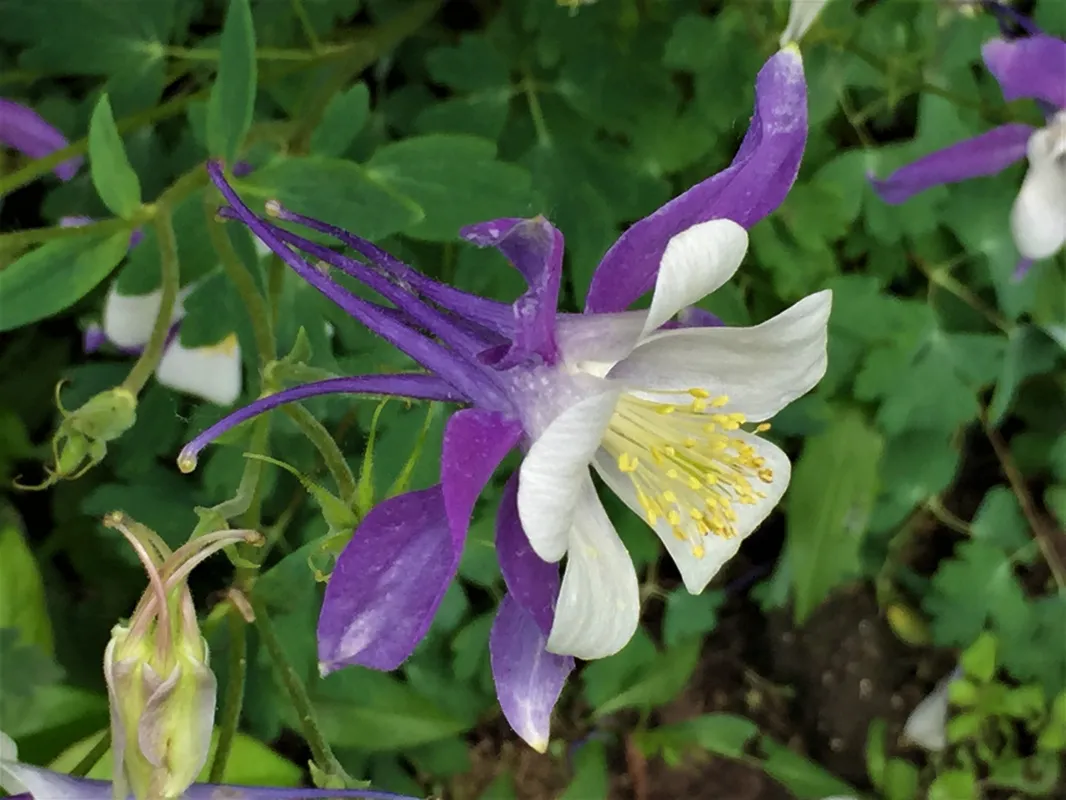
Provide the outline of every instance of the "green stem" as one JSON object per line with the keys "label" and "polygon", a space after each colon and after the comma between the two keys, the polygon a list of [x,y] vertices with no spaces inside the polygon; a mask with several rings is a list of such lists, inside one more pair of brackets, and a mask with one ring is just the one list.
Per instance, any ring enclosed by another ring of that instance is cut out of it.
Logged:
{"label": "green stem", "polygon": [[322,48],[321,43],[314,29],[313,25],[302,0],[290,0],[290,4],[292,8],[294,15],[299,22],[302,30],[313,50],[317,52]]}
{"label": "green stem", "polygon": [[147,344],[121,386],[136,396],[140,393],[158,365],[163,355],[179,290],[179,268],[177,244],[170,208],[164,205],[154,221],[159,245],[162,279],[162,291],[159,309]]}
{"label": "green stem", "polygon": [[[257,60],[268,61],[303,62],[316,62],[338,57],[347,53],[356,43],[326,45],[315,51],[280,48],[257,48],[256,53]],[[219,61],[221,54],[219,50],[206,48],[188,48],[169,46],[161,49],[161,55],[186,61],[215,62]]]}
{"label": "green stem", "polygon": [[223,701],[219,724],[219,735],[217,747],[211,767],[208,780],[211,783],[221,783],[240,719],[243,703],[247,670],[247,635],[245,623],[236,606],[230,605],[229,610],[230,648],[226,691]]}
{"label": "green stem", "polygon": [[[190,539],[218,530],[221,524],[247,512],[251,508],[262,472],[264,462],[257,459],[247,459],[238,489],[233,497],[208,509],[202,511],[200,520]],[[252,453],[266,454],[270,425],[270,415],[262,415],[255,421],[249,449]]]}
{"label": "green stem", "polygon": [[107,752],[111,745],[111,734],[110,730],[106,730],[89,752],[81,759],[69,773],[73,777],[84,777],[100,760]]}
{"label": "green stem", "polygon": [[342,766],[336,758],[319,725],[316,711],[305,686],[286,655],[268,614],[264,603],[253,593],[249,599],[255,614],[255,623],[264,646],[276,669],[288,694],[315,762],[329,775],[347,781],[347,776]]}
{"label": "green stem", "polygon": [[527,73],[521,84],[523,92],[528,102],[531,117],[533,121],[539,145],[543,147],[550,146],[551,138],[535,88],[532,76]]}
{"label": "green stem", "polygon": [[251,273],[240,259],[235,250],[223,223],[218,222],[215,218],[216,207],[214,193],[206,193],[205,198],[205,210],[209,235],[215,250],[228,277],[235,287],[248,314],[252,325],[257,351],[258,362],[261,369],[276,357],[276,345],[270,313],[265,300],[259,290]]}
{"label": "green stem", "polygon": [[336,442],[324,425],[320,422],[305,408],[296,404],[290,404],[283,407],[284,412],[299,427],[301,431],[312,443],[321,455],[337,486],[339,495],[347,504],[355,497],[356,487],[356,480],[344,456]]}

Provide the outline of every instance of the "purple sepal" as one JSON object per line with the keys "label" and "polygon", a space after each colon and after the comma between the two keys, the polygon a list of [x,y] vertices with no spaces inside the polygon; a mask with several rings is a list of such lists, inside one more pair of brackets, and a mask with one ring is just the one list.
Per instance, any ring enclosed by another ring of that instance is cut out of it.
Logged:
{"label": "purple sepal", "polygon": [[585,313],[623,312],[635,300],[653,287],[661,258],[670,238],[694,225],[712,219],[727,218],[749,228],[777,208],[784,199],[797,175],[807,135],[807,101],[802,59],[796,50],[786,49],[771,56],[757,76],[754,117],[736,156],[728,168],[700,183],[632,226],[612,245],[594,274],[586,301]]}
{"label": "purple sepal", "polygon": [[408,658],[427,631],[457,568],[458,556],[450,533],[441,485],[388,498],[373,508],[366,516],[339,557],[327,586],[317,628],[318,654],[322,675],[352,664],[385,671],[395,670]]}
{"label": "purple sepal", "polygon": [[1007,101],[1023,98],[1032,98],[1048,102],[1057,109],[1066,108],[1066,41],[1042,34],[1014,40],[993,39],[982,46],[982,55],[987,67],[997,80]]}
{"label": "purple sepal", "polygon": [[549,739],[551,714],[574,664],[572,657],[553,654],[546,651],[547,634],[510,594],[501,601],[490,635],[490,659],[498,700],[503,714],[514,731],[534,749],[544,753]]}
{"label": "purple sepal", "polygon": [[533,619],[546,637],[550,632],[554,618],[554,610],[560,584],[558,565],[544,561],[534,552],[521,525],[517,505],[518,475],[517,471],[508,481],[502,494],[497,517],[496,544],[498,560],[510,597]]}
{"label": "purple sepal", "polygon": [[1024,279],[1034,262],[1034,259],[1022,258],[1018,262],[1012,275],[1012,280],[1015,282],[1019,282]]}
{"label": "purple sepal", "polygon": [[497,413],[468,408],[457,411],[448,421],[443,440],[441,460],[441,485],[453,542],[461,552],[476,500],[505,456],[517,445],[524,433],[521,423]]}
{"label": "purple sepal", "polygon": [[[16,102],[0,98],[0,143],[23,153],[31,158],[38,159],[68,146],[68,142],[62,133],[48,123],[33,110]],[[56,166],[52,171],[62,180],[67,181],[74,177],[83,163],[83,157],[74,157]]]}
{"label": "purple sepal", "polygon": [[893,205],[903,203],[912,196],[935,186],[996,174],[1018,160],[1025,158],[1027,141],[1033,132],[1032,127],[1017,122],[995,128],[985,133],[934,152],[897,170],[884,179],[870,178],[872,186],[883,201]]}
{"label": "purple sepal", "polygon": [[351,663],[386,671],[398,668],[423,638],[457,570],[474,504],[496,467],[521,436],[521,425],[493,413],[468,408],[453,415],[446,426],[441,458],[442,484],[388,499],[371,510],[341,554],[327,587],[318,625],[318,656],[324,673]]}
{"label": "purple sepal", "polygon": [[714,314],[704,309],[694,306],[689,306],[677,314],[677,325],[682,328],[707,327],[724,327],[723,321]]}
{"label": "purple sepal", "polygon": [[535,354],[546,364],[553,364],[559,359],[555,338],[555,320],[563,264],[564,242],[562,234],[543,217],[539,216],[532,219],[504,218],[468,226],[461,231],[461,237],[481,247],[491,246],[498,249],[525,278],[529,289],[513,303],[514,330],[510,347],[498,347],[482,356],[482,361],[499,369],[507,369],[526,362]]}
{"label": "purple sepal", "polygon": [[84,331],[83,338],[83,351],[87,354],[95,353],[98,350],[108,341],[102,327],[96,324],[92,324]]}

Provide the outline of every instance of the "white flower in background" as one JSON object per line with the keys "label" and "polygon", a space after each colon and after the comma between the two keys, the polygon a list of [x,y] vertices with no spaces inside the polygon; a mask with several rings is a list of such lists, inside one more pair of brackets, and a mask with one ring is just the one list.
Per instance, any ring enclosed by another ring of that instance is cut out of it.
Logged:
{"label": "white flower in background", "polygon": [[1028,139],[1026,150],[1029,167],[1011,212],[1011,230],[1019,251],[1025,258],[1037,260],[1053,256],[1066,242],[1066,109],[1053,116],[1046,127],[1036,130]]}
{"label": "white flower in background", "polygon": [[534,441],[519,471],[518,511],[533,551],[549,563],[568,558],[547,650],[591,660],[617,652],[632,636],[640,613],[636,572],[596,493],[588,467],[655,530],[676,563],[689,593],[699,593],[782,498],[790,477],[790,460],[777,446],[757,435],[770,426],[760,424],[815,386],[825,373],[830,291],[812,294],[772,319],[751,328],[718,327],[659,330],[677,312],[726,283],[740,265],[747,248],[746,230],[727,219],[700,223],[670,239],[661,261],[649,310],[573,317],[559,321],[559,347],[572,384],[568,391],[529,385],[526,427]]}
{"label": "white flower in background", "polygon": [[791,0],[788,22],[779,42],[782,48],[791,43],[800,41],[806,32],[813,24],[828,0]]}
{"label": "white flower in background", "polygon": [[962,670],[957,668],[938,683],[931,693],[918,704],[908,718],[904,726],[903,735],[904,739],[928,751],[939,752],[947,746],[946,728],[949,706],[949,689],[952,682],[962,674]]}
{"label": "white flower in background", "polygon": [[[181,290],[173,311],[167,343],[161,360],[156,370],[156,378],[162,384],[177,391],[199,397],[220,405],[232,405],[242,391],[242,367],[240,346],[234,333],[212,346],[188,348],[180,343],[180,323],[185,314],[183,303],[194,287],[190,285]],[[112,283],[105,304],[101,327],[90,329],[86,336],[86,350],[95,350],[106,340],[121,351],[131,354],[139,353],[147,343],[161,304],[162,289],[143,295],[122,295]]]}

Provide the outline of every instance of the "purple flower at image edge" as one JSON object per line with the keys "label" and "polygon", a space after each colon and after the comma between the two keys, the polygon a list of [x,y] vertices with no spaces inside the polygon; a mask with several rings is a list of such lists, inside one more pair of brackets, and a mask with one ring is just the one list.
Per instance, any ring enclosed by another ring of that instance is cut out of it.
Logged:
{"label": "purple flower at image edge", "polygon": [[[20,152],[33,159],[41,158],[70,145],[65,136],[31,109],[11,100],[0,98],[0,144]],[[67,181],[75,176],[84,161],[81,157],[74,157],[57,165],[52,171],[62,180]]]}
{"label": "purple flower at image edge", "polygon": [[993,39],[982,47],[982,56],[987,67],[997,80],[1007,101],[1025,98],[1037,100],[1048,112],[1047,124],[1042,129],[1020,123],[1006,124],[928,155],[897,170],[884,179],[871,178],[874,188],[886,203],[898,204],[931,187],[997,174],[1017,161],[1028,158],[1028,170],[1013,206],[1010,219],[1012,235],[1021,258],[1015,274],[1020,279],[1034,261],[1052,256],[1066,244],[1066,41],[1040,33],[1017,40]]}
{"label": "purple flower at image edge", "polygon": [[[388,395],[461,404],[444,426],[439,484],[384,500],[369,512],[340,556],[327,587],[318,627],[319,661],[324,674],[351,664],[389,671],[401,665],[426,633],[458,567],[475,503],[504,457],[518,446],[526,455],[505,489],[497,519],[497,551],[508,594],[500,606],[490,637],[491,662],[501,708],[516,733],[540,751],[547,746],[550,714],[576,658],[600,658],[619,651],[634,633],[639,618],[639,590],[632,562],[596,494],[590,468],[653,529],[677,564],[690,593],[700,592],[780,499],[791,473],[788,459],[777,447],[743,425],[762,422],[813,387],[824,373],[830,293],[821,291],[754,328],[730,328],[686,309],[730,279],[747,251],[746,229],[779,206],[795,179],[807,136],[806,89],[799,50],[791,46],[771,57],[758,75],[753,121],[732,164],[630,227],[606,253],[593,278],[583,314],[558,312],[564,237],[545,218],[492,220],[463,229],[463,239],[498,249],[523,276],[529,289],[511,305],[486,299],[434,281],[354,234],[268,202],[268,217],[331,236],[367,262],[334,251],[254,213],[227,183],[220,163],[209,163],[210,176],[229,204],[220,213],[244,224],[306,282],[421,366],[426,372],[354,376],[298,386],[258,400],[208,428],[184,448],[178,462],[188,472],[205,446],[234,425],[290,401],[333,393]],[[357,280],[389,302],[385,306],[349,292],[321,268],[322,263]],[[706,471],[677,484],[677,468],[703,463]],[[625,310],[649,290],[652,304],[644,311]],[[561,581],[556,562],[568,559]]]}

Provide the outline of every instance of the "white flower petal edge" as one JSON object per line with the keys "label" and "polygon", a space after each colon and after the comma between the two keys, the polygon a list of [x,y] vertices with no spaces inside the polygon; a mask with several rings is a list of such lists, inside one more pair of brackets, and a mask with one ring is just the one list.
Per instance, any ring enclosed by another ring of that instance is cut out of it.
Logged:
{"label": "white flower petal edge", "polygon": [[[160,309],[162,290],[158,289],[145,295],[123,295],[118,293],[116,283],[112,283],[105,301],[102,322],[102,328],[108,340],[119,347],[134,348],[143,346],[148,342],[151,332]],[[183,302],[195,287],[191,284],[180,291],[170,321],[171,326],[185,315]]]}
{"label": "white flower petal edge", "polygon": [[586,372],[601,376],[615,363],[629,354],[640,339],[648,312],[643,310],[604,314],[576,314],[560,315],[557,319],[556,339],[564,362]]}
{"label": "white flower petal edge", "polygon": [[798,42],[812,25],[826,4],[829,0],[791,0],[789,18],[785,29],[780,39],[780,46],[783,48],[791,42]]}
{"label": "white flower petal edge", "polygon": [[157,380],[162,384],[176,390],[194,395],[220,405],[230,405],[236,401],[242,390],[242,367],[240,346],[235,336],[231,335],[217,345],[191,349],[182,346],[178,336],[169,344],[156,370]]}
{"label": "white flower petal edge", "polygon": [[112,787],[111,782],[76,779],[41,768],[23,764],[17,761],[17,747],[12,739],[0,730],[0,788],[11,794],[29,793],[37,800],[51,800],[56,797],[65,800],[112,800]]}
{"label": "white flower petal edge", "polygon": [[[712,396],[728,396],[730,409],[744,414],[750,422],[769,419],[794,400],[812,389],[825,374],[827,363],[827,329],[832,297],[831,291],[826,290],[804,298],[772,319],[750,328],[707,328],[672,330],[655,334],[637,346],[631,354],[613,367],[607,377],[620,380],[632,389],[654,396],[656,390],[706,389]],[[663,402],[674,402],[665,396]]]}
{"label": "white flower petal edge", "polygon": [[[785,492],[790,480],[791,465],[785,453],[772,443],[758,436],[741,431],[734,431],[729,436],[741,439],[751,446],[773,472],[773,480],[769,483],[760,483],[759,488],[766,496],[753,505],[734,504],[737,518],[734,524],[737,535],[727,539],[712,534],[703,537],[704,555],[698,559],[694,554],[690,540],[681,540],[674,535],[672,526],[661,518],[653,528],[677,566],[687,590],[692,594],[701,593],[726,562],[734,556],[742,543],[766,518],[776,506]],[[593,464],[609,488],[636,514],[644,520],[646,514],[637,497],[633,483],[619,469],[615,460],[601,450]]]}
{"label": "white flower petal edge", "polygon": [[520,468],[517,500],[519,516],[532,548],[540,558],[550,562],[559,561],[567,550],[572,522],[588,476],[588,466],[602,439],[621,392],[610,390],[585,398],[561,412],[532,445]]}
{"label": "white flower petal edge", "polygon": [[904,738],[928,751],[935,752],[943,750],[947,745],[946,728],[949,706],[949,691],[951,682],[959,675],[957,669],[940,681],[930,694],[925,697],[913,710],[904,725],[903,734]]}
{"label": "white flower petal edge", "polygon": [[621,650],[634,634],[639,620],[639,587],[631,558],[612,525],[598,497],[590,476],[586,474],[579,483],[580,494],[572,516],[572,526],[568,537],[570,546],[552,628],[546,646],[547,651],[588,660],[610,656]]}
{"label": "white flower petal edge", "polygon": [[1013,237],[1021,255],[1030,259],[1038,260],[1054,255],[1066,242],[1066,112],[1060,112],[1046,128],[1037,131],[1029,138],[1028,149],[1029,168],[1011,212],[1011,225]]}
{"label": "white flower petal edge", "polygon": [[657,275],[655,288],[641,337],[646,337],[683,309],[717,290],[735,274],[748,250],[748,236],[744,228],[730,219],[715,219],[695,225],[671,238],[663,254]]}

